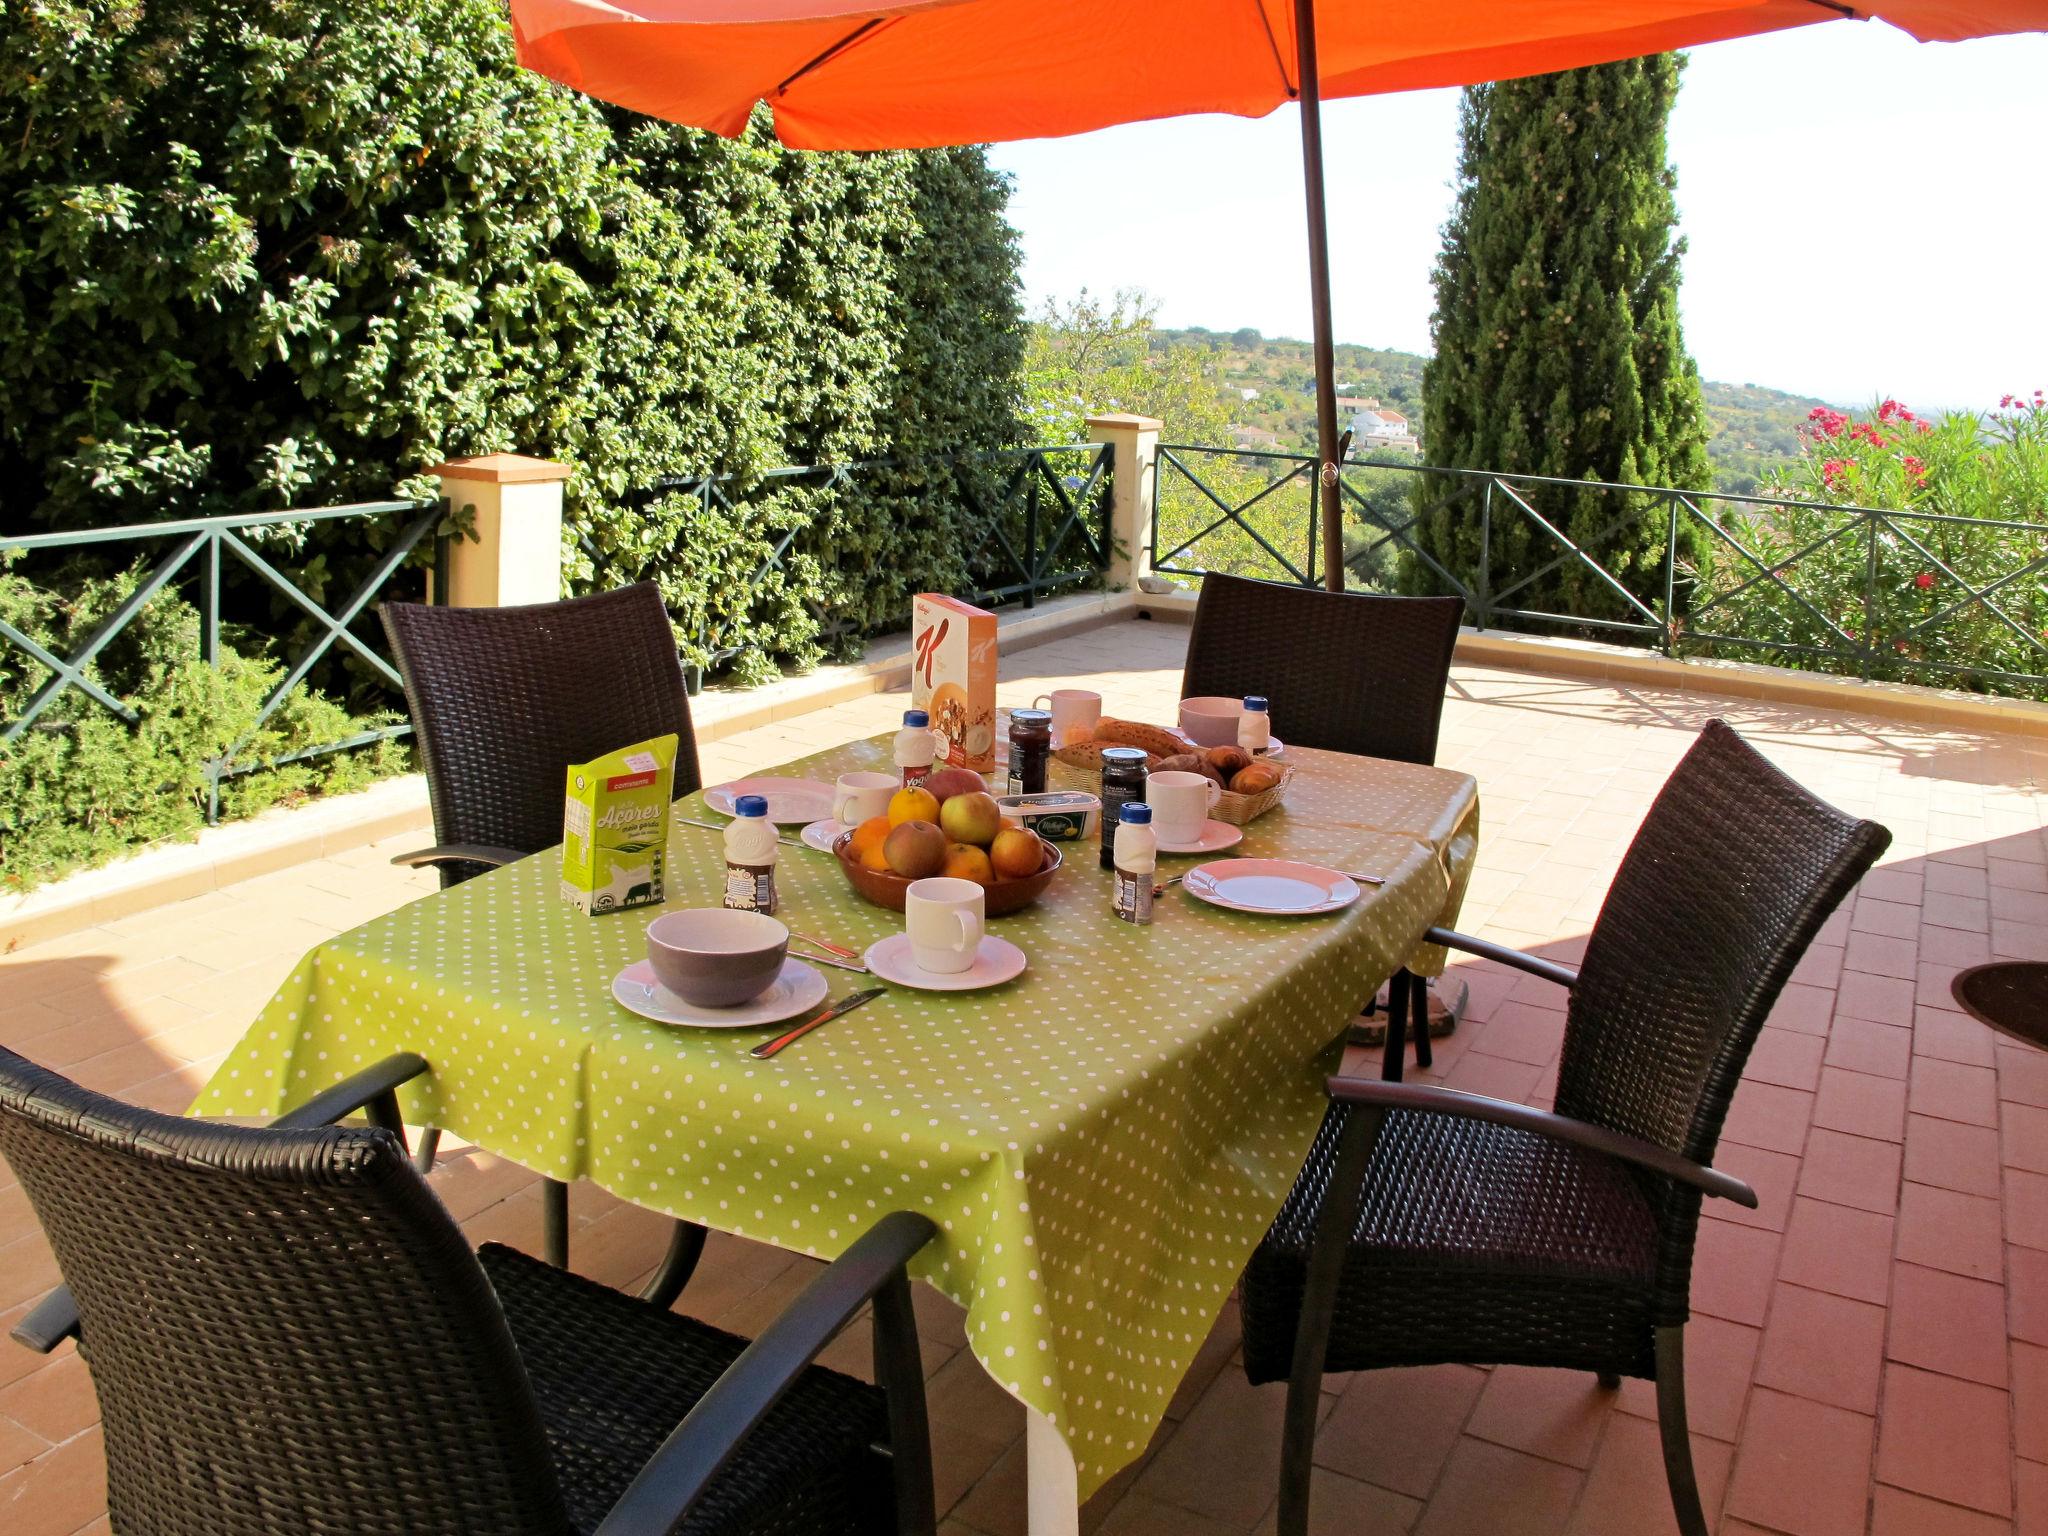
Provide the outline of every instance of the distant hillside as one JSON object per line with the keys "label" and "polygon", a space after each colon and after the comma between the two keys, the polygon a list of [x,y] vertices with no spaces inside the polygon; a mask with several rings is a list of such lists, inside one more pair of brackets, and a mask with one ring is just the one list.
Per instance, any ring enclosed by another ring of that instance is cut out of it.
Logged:
{"label": "distant hillside", "polygon": [[[1237,425],[1275,432],[1284,447],[1307,448],[1316,435],[1311,344],[1290,338],[1267,338],[1248,328],[1233,332],[1155,329],[1153,347],[1196,346],[1212,353],[1220,382],[1235,396],[1248,389],[1259,391],[1255,399],[1234,401],[1231,410]],[[1821,401],[1755,385],[1704,382],[1703,393],[1713,433],[1708,447],[1718,489],[1739,494],[1753,490],[1765,471],[1798,455],[1797,427]],[[1428,425],[1422,418],[1421,386],[1424,357],[1407,352],[1341,344],[1335,350],[1340,394],[1376,397],[1406,414],[1424,441],[1423,461],[1428,462]]]}

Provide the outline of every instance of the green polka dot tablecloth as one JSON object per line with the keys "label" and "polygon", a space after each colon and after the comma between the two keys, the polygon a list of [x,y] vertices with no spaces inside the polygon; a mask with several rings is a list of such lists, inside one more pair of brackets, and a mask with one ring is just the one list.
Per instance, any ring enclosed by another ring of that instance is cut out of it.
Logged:
{"label": "green polka dot tablecloth", "polygon": [[[408,1122],[435,1125],[556,1179],[586,1178],[637,1204],[809,1254],[832,1257],[889,1209],[921,1210],[942,1229],[914,1269],[966,1307],[969,1344],[993,1377],[1059,1427],[1075,1455],[1082,1498],[1140,1453],[1300,1167],[1324,1108],[1323,1085],[1347,1022],[1400,963],[1441,966],[1414,948],[1427,925],[1453,920],[1476,852],[1478,806],[1472,779],[1444,770],[1297,749],[1288,802],[1248,827],[1240,854],[1299,858],[1387,878],[1337,915],[1290,919],[1225,912],[1171,889],[1148,928],[1114,920],[1093,844],[1066,845],[1067,864],[1040,903],[990,926],[1026,951],[1030,967],[1016,982],[979,994],[938,994],[897,989],[765,1062],[746,1053],[772,1030],[696,1031],[662,1027],[625,1012],[608,994],[611,977],[642,955],[651,908],[587,917],[558,897],[558,854],[542,854],[423,899],[320,946],[302,961],[195,1103],[194,1113],[275,1114],[391,1051],[418,1051],[433,1070],[403,1093]],[[792,845],[780,855],[781,913],[794,928],[862,947],[899,929],[901,917],[862,902],[829,856]],[[723,868],[718,834],[678,825],[670,836],[670,905],[717,905]],[[885,740],[823,752],[784,771],[816,779],[888,766]],[[827,968],[835,997],[869,981]],[[706,817],[694,795],[678,811]]]}

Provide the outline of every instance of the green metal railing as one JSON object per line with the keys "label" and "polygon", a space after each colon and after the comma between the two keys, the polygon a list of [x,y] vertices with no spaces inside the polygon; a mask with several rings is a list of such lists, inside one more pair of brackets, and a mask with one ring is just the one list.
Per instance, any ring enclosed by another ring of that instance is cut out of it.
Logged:
{"label": "green metal railing", "polygon": [[[775,529],[759,511],[755,500],[779,488],[854,490],[887,477],[886,494],[915,495],[920,475],[941,468],[977,467],[990,473],[984,486],[971,477],[949,476],[945,494],[956,497],[971,544],[965,558],[970,584],[955,595],[982,605],[1019,601],[1029,609],[1042,596],[1100,582],[1112,556],[1109,521],[1114,462],[1112,445],[1091,443],[966,452],[913,459],[884,458],[843,464],[776,468],[752,477],[713,476],[664,478],[636,493],[631,503],[644,506],[665,495],[691,497],[706,516],[713,512],[744,520],[758,516],[758,558],[747,587],[755,591],[802,546],[805,525]],[[692,636],[699,663],[687,670],[691,692],[701,688],[704,673],[740,656],[742,647],[727,642],[734,620],[701,622]],[[601,550],[585,535],[579,539],[599,587],[640,579],[647,567],[632,567]],[[847,637],[846,620],[813,601],[811,608],[827,645]],[[830,563],[829,548],[809,552]],[[907,625],[908,609],[893,618]]]}
{"label": "green metal railing", "polygon": [[[56,721],[49,711],[67,694],[81,695],[125,723],[138,724],[137,712],[94,677],[94,663],[158,595],[171,591],[187,598],[198,612],[198,658],[210,666],[219,665],[223,619],[223,580],[231,561],[288,602],[316,627],[263,698],[257,717],[227,751],[207,764],[208,821],[218,820],[221,783],[254,771],[411,734],[410,723],[393,723],[274,758],[244,761],[240,755],[290,695],[337,647],[360,660],[402,702],[403,682],[393,665],[352,628],[442,519],[439,501],[387,501],[0,538],[0,554],[14,569],[88,548],[145,551],[170,544],[149,571],[68,656],[58,654],[0,618],[0,650],[20,651],[49,674],[13,717],[0,722],[0,748]],[[345,603],[332,612],[307,595],[250,540],[252,530],[283,530],[334,520],[406,518],[395,540],[376,557]]]}
{"label": "green metal railing", "polygon": [[[1677,655],[1754,658],[1866,678],[1900,679],[2048,698],[2048,521],[1966,516],[1370,461],[1344,465],[1339,484],[1347,519],[1346,586],[1363,591],[1399,587],[1461,596],[1476,627],[1592,635]],[[1215,570],[1307,585],[1319,584],[1319,522],[1312,458],[1300,454],[1163,444],[1153,489],[1153,569],[1196,576]],[[1662,529],[1662,549],[1631,576],[1618,575],[1591,552],[1644,524]],[[1430,516],[1456,521],[1476,547],[1470,560],[1449,562],[1417,537],[1427,498]],[[1573,613],[1529,606],[1539,583],[1568,572],[1585,598]],[[1600,505],[1600,525],[1575,537],[1560,525],[1556,505]],[[1499,552],[1519,548],[1515,569],[1498,573]]]}

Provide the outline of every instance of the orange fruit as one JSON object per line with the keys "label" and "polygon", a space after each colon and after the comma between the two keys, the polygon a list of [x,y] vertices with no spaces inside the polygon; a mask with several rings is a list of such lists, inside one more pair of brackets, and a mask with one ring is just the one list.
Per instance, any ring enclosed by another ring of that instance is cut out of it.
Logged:
{"label": "orange fruit", "polygon": [[878,872],[890,872],[890,867],[884,855],[884,845],[878,841],[859,853],[858,862],[863,869]]}
{"label": "orange fruit", "polygon": [[987,851],[967,843],[954,843],[949,847],[946,862],[941,871],[943,876],[964,879],[985,886],[995,883],[996,876]]}
{"label": "orange fruit", "polygon": [[887,814],[888,823],[892,828],[910,821],[938,822],[939,817],[939,803],[934,795],[921,787],[907,786],[897,791],[891,800]]}
{"label": "orange fruit", "polygon": [[884,814],[867,819],[856,827],[849,843],[849,850],[857,859],[882,845],[892,825],[888,816]]}

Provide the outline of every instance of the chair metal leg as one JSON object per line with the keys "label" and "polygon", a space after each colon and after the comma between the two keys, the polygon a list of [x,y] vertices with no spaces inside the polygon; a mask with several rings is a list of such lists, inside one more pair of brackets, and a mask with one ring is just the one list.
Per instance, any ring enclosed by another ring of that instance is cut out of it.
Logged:
{"label": "chair metal leg", "polygon": [[1685,1403],[1683,1325],[1659,1327],[1655,1334],[1656,1389],[1660,1435],[1667,1477],[1674,1513],[1681,1536],[1711,1536],[1701,1504],[1690,1447]]}
{"label": "chair metal leg", "polygon": [[1406,990],[1401,981],[1402,973],[1398,972],[1389,983],[1382,1065],[1382,1077],[1384,1081],[1398,1082],[1402,1080],[1406,1046],[1407,1016]]}
{"label": "chair metal leg", "polygon": [[543,1179],[543,1256],[548,1263],[558,1268],[567,1268],[569,1243],[568,1187],[566,1183],[551,1179]]}
{"label": "chair metal leg", "polygon": [[705,1246],[707,1233],[705,1227],[679,1219],[674,1222],[667,1251],[661,1264],[641,1293],[642,1298],[664,1308],[670,1307],[685,1287],[700,1259]]}
{"label": "chair metal leg", "polygon": [[871,1319],[875,1381],[886,1394],[898,1536],[933,1536],[937,1524],[924,1377],[909,1282],[901,1268],[873,1299]]}
{"label": "chair metal leg", "polygon": [[1427,983],[1424,978],[1412,974],[1404,968],[1398,975],[1406,977],[1408,981],[1417,1065],[1419,1069],[1431,1068],[1433,1061],[1430,1032]]}
{"label": "chair metal leg", "polygon": [[441,1132],[439,1127],[426,1127],[420,1131],[413,1157],[414,1166],[423,1177],[431,1173],[436,1158]]}
{"label": "chair metal leg", "polygon": [[1598,1372],[1596,1377],[1598,1386],[1605,1391],[1618,1391],[1622,1381],[1618,1372]]}
{"label": "chair metal leg", "polygon": [[1385,1117],[1382,1110],[1353,1108],[1345,1124],[1324,1204],[1311,1246],[1285,1407],[1276,1536],[1307,1536],[1314,1447],[1321,1385],[1344,1265],[1363,1199],[1364,1178]]}

